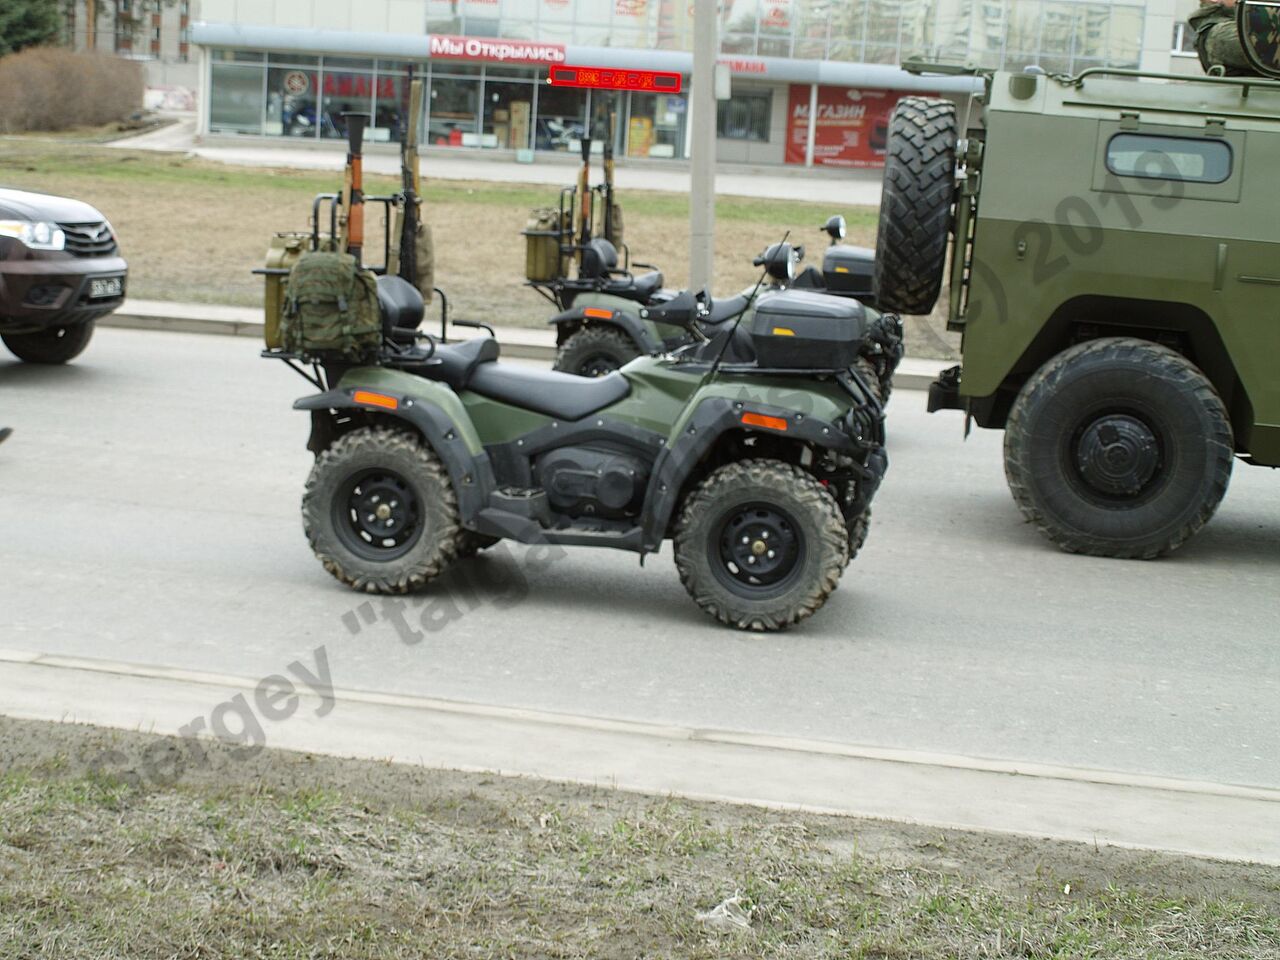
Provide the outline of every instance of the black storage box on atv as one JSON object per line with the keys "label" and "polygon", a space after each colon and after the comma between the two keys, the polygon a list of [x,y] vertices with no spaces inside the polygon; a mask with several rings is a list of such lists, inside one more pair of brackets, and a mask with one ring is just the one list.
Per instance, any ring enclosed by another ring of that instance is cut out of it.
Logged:
{"label": "black storage box on atv", "polygon": [[867,334],[866,311],[860,302],[801,291],[790,290],[762,299],[756,309],[751,328],[751,335],[760,367],[787,369],[847,369],[857,360],[859,349]]}
{"label": "black storage box on atv", "polygon": [[849,245],[834,245],[825,250],[823,265],[823,278],[828,292],[854,296],[868,302],[873,302],[875,295],[874,283],[875,261],[875,250]]}

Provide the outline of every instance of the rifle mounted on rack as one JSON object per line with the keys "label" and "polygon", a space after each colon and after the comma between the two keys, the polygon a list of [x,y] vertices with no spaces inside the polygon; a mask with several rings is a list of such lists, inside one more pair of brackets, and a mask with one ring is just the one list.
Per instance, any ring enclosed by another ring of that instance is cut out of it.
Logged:
{"label": "rifle mounted on rack", "polygon": [[[410,103],[408,115],[401,120],[401,200],[396,213],[395,241],[393,250],[388,252],[388,273],[399,276],[420,290],[418,248],[422,211],[418,133],[418,118],[421,114],[423,99],[423,81],[414,77],[410,68]],[[424,298],[430,291],[429,286],[424,293]]]}
{"label": "rifle mounted on rack", "polygon": [[592,238],[593,211],[592,196],[590,184],[590,161],[592,140],[589,135],[583,137],[581,143],[582,161],[577,191],[579,206],[578,217],[577,244],[579,248],[579,267],[582,262],[582,249]]}
{"label": "rifle mounted on rack", "polygon": [[601,188],[603,205],[602,222],[602,232],[604,237],[616,247],[621,248],[621,226],[618,215],[620,211],[615,209],[614,190],[614,179],[615,159],[614,150],[615,128],[615,115],[611,104],[607,110],[607,128],[603,148],[603,166],[604,180]]}

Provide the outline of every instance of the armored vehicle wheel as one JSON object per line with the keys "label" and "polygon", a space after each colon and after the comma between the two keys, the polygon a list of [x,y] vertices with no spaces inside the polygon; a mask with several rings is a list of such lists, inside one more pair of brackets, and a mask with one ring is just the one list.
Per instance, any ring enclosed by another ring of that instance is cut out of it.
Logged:
{"label": "armored vehicle wheel", "polygon": [[1208,379],[1186,358],[1166,347],[1137,339],[1107,338],[1076,345],[1048,361],[1024,386],[1011,411],[1005,432],[1005,466],[1010,489],[1024,516],[1065,552],[1147,560],[1170,552],[1199,530],[1211,517],[1225,493],[1233,462],[1233,436],[1224,405]]}
{"label": "armored vehicle wheel", "polygon": [[620,368],[643,353],[623,331],[607,327],[585,327],[572,335],[561,345],[553,369],[586,377],[601,377]]}
{"label": "armored vehicle wheel", "polygon": [[835,499],[816,479],[796,466],[773,460],[746,460],[721,467],[700,483],[686,498],[674,537],[675,557],[681,580],[697,605],[716,619],[744,630],[777,630],[802,621],[819,609],[836,587],[849,555],[850,536]]}
{"label": "armored vehicle wheel", "polygon": [[473,557],[481,551],[489,548],[499,543],[499,538],[493,537],[468,530],[462,528],[459,532],[455,545],[455,553],[457,558],[464,559]]}
{"label": "armored vehicle wheel", "polygon": [[454,556],[460,530],[457,500],[447,473],[437,456],[412,434],[387,428],[364,428],[345,434],[318,457],[307,482],[302,505],[304,529],[314,552],[333,576],[357,590],[387,594],[406,593],[437,576]]}
{"label": "armored vehicle wheel", "polygon": [[933,310],[939,294],[944,272],[955,189],[956,111],[950,100],[906,96],[899,101],[891,119],[876,248],[875,279],[879,309],[903,314],[924,316]]}
{"label": "armored vehicle wheel", "polygon": [[63,364],[78,356],[87,347],[94,330],[94,321],[88,321],[64,327],[53,328],[35,333],[21,334],[5,334],[2,338],[7,348],[16,356],[24,362],[46,364]]}

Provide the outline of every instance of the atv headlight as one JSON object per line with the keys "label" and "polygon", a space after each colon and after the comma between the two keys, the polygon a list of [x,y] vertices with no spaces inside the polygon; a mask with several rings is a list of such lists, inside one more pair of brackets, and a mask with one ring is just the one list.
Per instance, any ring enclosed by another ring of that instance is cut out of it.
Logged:
{"label": "atv headlight", "polygon": [[0,220],[0,236],[10,237],[18,240],[30,249],[60,251],[65,249],[65,234],[56,224],[48,222],[37,222],[17,220]]}

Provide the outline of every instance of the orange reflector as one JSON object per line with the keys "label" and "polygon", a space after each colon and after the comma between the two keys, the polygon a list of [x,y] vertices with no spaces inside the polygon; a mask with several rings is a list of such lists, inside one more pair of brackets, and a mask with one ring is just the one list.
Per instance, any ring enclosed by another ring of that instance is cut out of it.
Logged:
{"label": "orange reflector", "polygon": [[772,330],[772,335],[777,336],[784,336],[793,337],[796,335],[794,331],[788,328],[780,327],[774,327]]}
{"label": "orange reflector", "polygon": [[394,397],[363,390],[358,390],[353,393],[353,398],[356,403],[380,407],[391,410],[397,410],[400,402]]}
{"label": "orange reflector", "polygon": [[600,308],[585,308],[583,312],[586,317],[598,319],[611,319],[613,316],[613,311],[608,309]]}
{"label": "orange reflector", "polygon": [[785,431],[789,428],[786,419],[753,413],[744,413],[741,418],[741,422],[746,425],[760,427],[780,431]]}

